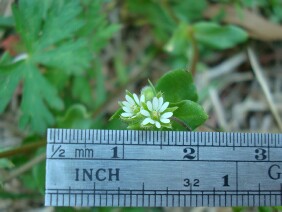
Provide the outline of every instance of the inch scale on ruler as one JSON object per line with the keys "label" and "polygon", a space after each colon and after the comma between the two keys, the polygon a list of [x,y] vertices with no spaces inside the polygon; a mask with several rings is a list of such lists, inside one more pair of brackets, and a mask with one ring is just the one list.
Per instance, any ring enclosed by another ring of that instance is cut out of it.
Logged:
{"label": "inch scale on ruler", "polygon": [[82,130],[60,129],[48,129],[47,136],[47,154],[46,177],[45,206],[100,206],[161,207],[210,206],[275,206],[282,205],[282,134],[238,133],[198,132],[154,131],[106,130]]}

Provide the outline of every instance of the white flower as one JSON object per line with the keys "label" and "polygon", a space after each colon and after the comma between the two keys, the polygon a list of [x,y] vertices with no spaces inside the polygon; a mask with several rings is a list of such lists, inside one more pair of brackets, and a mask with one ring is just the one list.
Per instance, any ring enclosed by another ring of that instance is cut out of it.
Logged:
{"label": "white flower", "polygon": [[162,124],[169,124],[170,122],[169,118],[174,114],[171,112],[165,112],[169,105],[169,102],[164,102],[163,97],[157,98],[158,97],[154,97],[152,101],[147,101],[146,105],[147,107],[147,109],[144,108],[139,112],[146,117],[143,121],[142,124],[143,125],[148,125],[149,123],[156,126],[157,128],[161,128]]}
{"label": "white flower", "polygon": [[121,115],[122,117],[127,118],[133,118],[137,116],[140,111],[142,107],[141,104],[142,106],[141,102],[145,102],[145,96],[143,95],[142,94],[139,100],[138,96],[134,93],[132,96],[128,91],[128,93],[125,97],[125,99],[128,101],[124,101],[120,104],[122,104],[122,108],[124,112]]}

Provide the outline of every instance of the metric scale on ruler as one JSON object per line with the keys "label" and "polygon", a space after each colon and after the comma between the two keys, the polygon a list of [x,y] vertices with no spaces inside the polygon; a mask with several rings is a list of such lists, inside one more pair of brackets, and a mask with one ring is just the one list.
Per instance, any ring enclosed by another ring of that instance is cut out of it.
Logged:
{"label": "metric scale on ruler", "polygon": [[238,133],[206,132],[151,131],[111,130],[93,130],[49,129],[47,135],[47,154],[46,177],[45,206],[100,206],[161,207],[210,206],[275,206],[282,205],[282,134]]}

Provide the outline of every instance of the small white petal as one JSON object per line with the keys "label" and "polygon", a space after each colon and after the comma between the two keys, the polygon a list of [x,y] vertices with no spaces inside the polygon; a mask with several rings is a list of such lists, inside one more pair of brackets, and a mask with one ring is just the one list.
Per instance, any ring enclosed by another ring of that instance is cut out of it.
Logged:
{"label": "small white petal", "polygon": [[171,112],[167,112],[163,114],[162,114],[160,118],[169,118],[174,114]]}
{"label": "small white petal", "polygon": [[157,121],[156,120],[155,125],[158,129],[159,128],[161,127],[160,123]]}
{"label": "small white petal", "polygon": [[162,107],[163,103],[163,97],[160,97],[158,100],[158,108],[159,106],[158,110],[159,109]]}
{"label": "small white petal", "polygon": [[146,110],[141,110],[140,113],[145,116],[150,117],[150,113]]}
{"label": "small white petal", "polygon": [[148,101],[147,104],[148,109],[151,111],[153,110],[151,101]]}
{"label": "small white petal", "polygon": [[138,96],[134,93],[133,96],[135,101],[139,106],[139,100]]}
{"label": "small white petal", "polygon": [[121,116],[126,117],[130,117],[134,115],[131,113],[122,113]]}
{"label": "small white petal", "polygon": [[131,108],[127,107],[122,107],[123,110],[128,113],[132,113],[132,112]]}
{"label": "small white petal", "polygon": [[140,103],[143,102],[145,102],[145,96],[143,95],[141,95],[140,99]]}
{"label": "small white petal", "polygon": [[158,110],[158,101],[157,97],[154,97],[153,100],[153,108],[154,110]]}
{"label": "small white petal", "polygon": [[128,95],[125,96],[125,97],[128,102],[133,105],[135,104],[134,100]]}
{"label": "small white petal", "polygon": [[150,121],[151,124],[154,124],[156,121],[152,119]]}
{"label": "small white petal", "polygon": [[169,123],[171,121],[168,119],[164,118],[160,118],[160,121],[163,123]]}
{"label": "small white petal", "polygon": [[129,102],[125,101],[123,101],[122,104],[127,107],[131,107],[131,104]]}
{"label": "small white petal", "polygon": [[147,125],[149,123],[154,124],[154,122],[151,118],[147,118],[143,120],[142,125]]}
{"label": "small white petal", "polygon": [[159,112],[162,112],[166,110],[169,104],[169,102],[165,102],[161,107],[159,110]]}

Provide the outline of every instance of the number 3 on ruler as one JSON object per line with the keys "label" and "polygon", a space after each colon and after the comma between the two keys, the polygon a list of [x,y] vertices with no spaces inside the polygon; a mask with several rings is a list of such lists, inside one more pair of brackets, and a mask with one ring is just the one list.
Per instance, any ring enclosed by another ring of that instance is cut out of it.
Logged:
{"label": "number 3 on ruler", "polygon": [[255,154],[256,152],[255,159],[258,160],[265,160],[267,157],[266,153],[267,151],[266,150],[261,148],[257,148],[256,150],[255,148]]}

